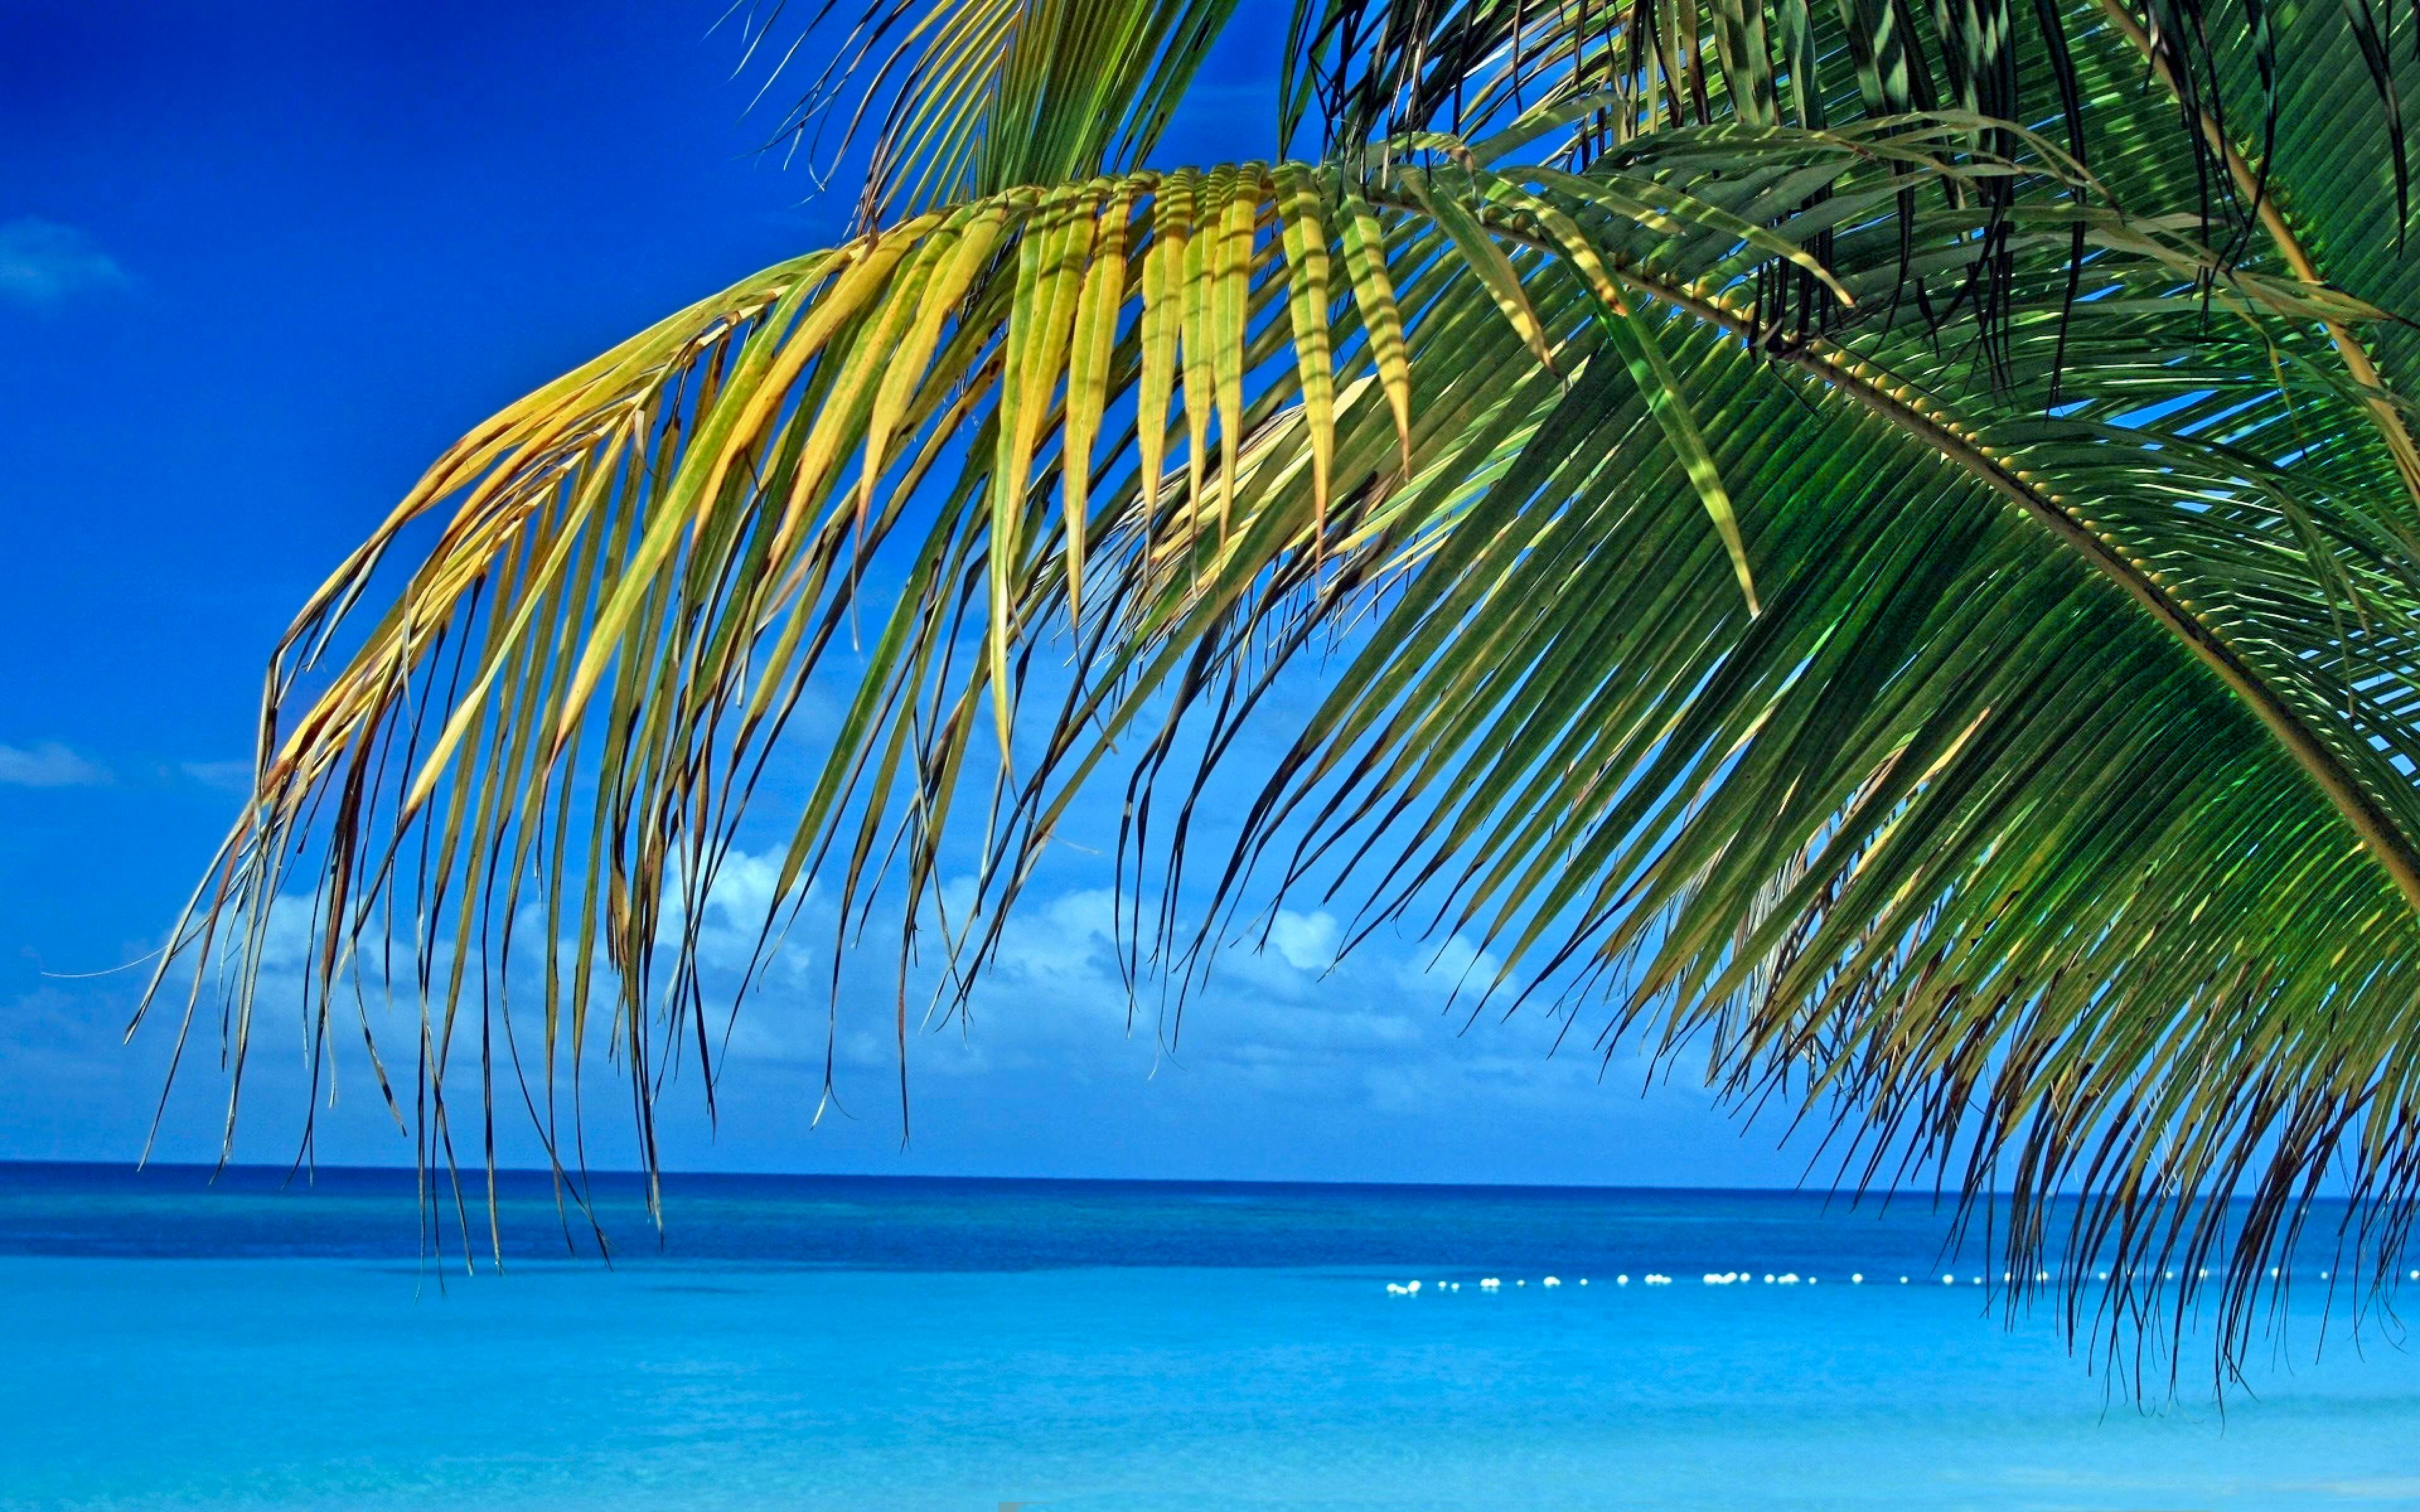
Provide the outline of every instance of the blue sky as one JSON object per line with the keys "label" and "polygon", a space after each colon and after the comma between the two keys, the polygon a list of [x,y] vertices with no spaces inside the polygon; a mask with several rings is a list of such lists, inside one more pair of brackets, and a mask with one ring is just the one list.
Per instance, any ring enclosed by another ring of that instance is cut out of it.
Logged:
{"label": "blue sky", "polygon": [[[675,308],[760,266],[835,239],[846,205],[754,151],[773,116],[744,110],[759,79],[733,80],[737,37],[707,32],[722,4],[214,6],[18,0],[0,14],[0,492],[12,531],[0,636],[10,662],[0,731],[0,1158],[130,1159],[140,1146],[169,1049],[163,1034],[117,1042],[144,973],[84,977],[151,949],[229,819],[265,656],[292,611],[441,448],[485,413]],[[883,1014],[850,1016],[840,1052],[847,1113],[807,1127],[821,1071],[823,996],[812,947],[742,1016],[713,1130],[675,1087],[666,1163],[694,1168],[1187,1177],[1773,1185],[1795,1180],[1807,1157],[1716,1114],[1686,1085],[1642,1089],[1643,1068],[1624,1058],[1603,1079],[1582,1042],[1549,1057],[1557,1024],[1538,1013],[1469,1026],[1446,1010],[1446,980],[1466,950],[1385,940],[1341,973],[1323,974],[1337,922],[1315,910],[1287,915],[1271,951],[1233,962],[1188,1014],[1179,1055],[1134,1031],[1105,950],[1108,862],[1066,861],[1047,877],[970,1026],[919,1039],[911,1054],[916,1137],[903,1152]],[[1205,161],[1268,150],[1276,26],[1239,25],[1171,153]],[[289,1157],[301,1092],[284,1024],[273,1024],[239,1142],[245,1159]],[[321,1126],[320,1159],[400,1163],[411,1152],[356,1079]],[[209,1155],[223,1085],[203,1044],[168,1109],[163,1153]],[[742,861],[717,910],[735,919],[764,877]]]}

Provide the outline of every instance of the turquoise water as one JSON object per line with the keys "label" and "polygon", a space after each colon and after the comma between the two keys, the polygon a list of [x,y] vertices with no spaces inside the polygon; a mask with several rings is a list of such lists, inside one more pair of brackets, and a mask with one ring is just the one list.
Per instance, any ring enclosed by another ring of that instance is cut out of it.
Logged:
{"label": "turquoise water", "polygon": [[[691,1178],[672,1182],[660,1249],[621,1190],[605,1206],[616,1263],[568,1257],[542,1182],[508,1186],[503,1274],[420,1259],[409,1177],[335,1175],[307,1193],[240,1172],[209,1190],[197,1174],[0,1166],[0,1275],[10,1307],[0,1349],[0,1507],[992,1508],[1008,1500],[1068,1508],[2374,1508],[2420,1506],[2420,1362],[2372,1333],[2311,1361],[2320,1288],[2298,1289],[2288,1350],[2217,1412],[2195,1388],[2149,1412],[2117,1402],[2040,1317],[2009,1329],[1968,1262],[1943,1286],[1939,1219],[1913,1203],[1878,1216],[1783,1195]],[[1710,1269],[1816,1275],[1819,1284],[1704,1286]]]}

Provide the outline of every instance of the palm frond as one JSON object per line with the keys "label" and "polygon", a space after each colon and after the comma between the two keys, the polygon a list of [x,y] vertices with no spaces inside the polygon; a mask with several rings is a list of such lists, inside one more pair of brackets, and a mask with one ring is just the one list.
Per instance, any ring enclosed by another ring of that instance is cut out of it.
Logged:
{"label": "palm frond", "polygon": [[[2001,0],[1913,7],[1900,0],[1854,0],[1812,10],[1801,0],[1762,8],[1712,0],[1701,17],[1693,5],[1571,5],[1559,0],[1473,0],[1466,4],[1369,5],[1363,0],[1298,0],[1283,116],[1290,131],[1316,108],[1331,144],[1442,125],[1456,131],[1520,130],[1523,120],[1552,120],[1545,149],[1575,157],[1683,120],[1791,121],[1808,128],[1947,105],[2006,121],[2058,121],[2062,145],[2128,206],[2190,207],[2230,264],[2250,255],[2313,285],[2333,284],[2397,313],[2418,309],[2403,248],[2409,213],[2402,123],[2419,107],[2413,69],[2396,79],[2391,49],[2412,46],[2413,23],[2360,4],[2248,7],[2239,15],[2160,2],[2138,12],[2122,0],[2040,0],[2022,18]],[[2348,327],[2331,332],[2352,382],[2390,393],[2411,393],[2399,332],[2383,332],[2383,362]],[[2392,399],[2368,407],[2404,488],[2420,506],[2420,450]],[[1997,263],[1980,255],[1967,271],[1988,301]],[[2140,88],[2147,69],[2161,88]]]}
{"label": "palm frond", "polygon": [[[1021,186],[1051,185],[1133,167],[1154,147],[1199,66],[1235,8],[1232,0],[872,0],[834,43],[843,16],[841,0],[824,0],[771,67],[760,92],[773,88],[799,50],[817,47],[830,59],[775,132],[774,142],[841,159],[867,126],[875,126],[859,208],[863,227]],[[756,26],[752,57],[781,21],[778,10]]]}
{"label": "palm frond", "polygon": [[[1604,25],[1538,4],[1306,9],[1297,114],[1315,94],[1341,129],[1322,160],[1156,173],[1124,166],[1188,71],[1188,23],[1126,6],[878,8],[918,69],[887,130],[868,231],[697,303],[481,425],[446,455],[306,608],[271,665],[256,793],[175,940],[199,1005],[215,993],[240,1089],[271,914],[299,887],[316,901],[305,1011],[317,1062],[400,933],[417,1028],[423,1158],[451,1162],[449,1066],[474,1018],[483,1120],[516,1066],[554,1148],[557,1078],[605,1041],[623,1060],[646,1159],[663,1068],[693,1050],[712,1100],[714,1050],[693,923],[771,762],[806,757],[757,964],[820,880],[847,942],[886,890],[902,908],[892,1028],[906,1070],[911,952],[938,933],[944,1000],[963,1000],[1070,806],[1125,776],[1118,862],[1127,971],[1189,985],[1275,902],[1311,891],[1356,903],[1355,943],[1387,921],[1465,934],[1499,963],[1477,1001],[1601,1001],[1599,1045],[1699,1057],[1729,1097],[1841,1130],[1849,1185],[1885,1184],[1911,1159],[2016,1195],[2009,1271],[2058,1266],[2071,1322],[2120,1347],[2221,1256],[2222,1365],[2241,1347],[2312,1182],[2340,1170],[2374,1282],[2405,1231],[2420,1165],[2410,1057],[2420,996],[2420,515],[2397,482],[2399,332],[2378,303],[2231,231],[2191,198],[2211,135],[2122,85],[2143,55],[2122,29],[2065,28],[2061,59],[2016,47],[2004,11],[1643,6]],[[1241,729],[1278,722],[1287,745],[1205,879],[1194,822]],[[510,972],[516,932],[544,967],[535,1005]],[[2036,131],[2052,117],[2116,122],[2106,141]],[[970,842],[973,888],[945,901],[945,871]],[[2046,68],[2073,109],[2028,112]],[[797,729],[811,695],[833,700],[827,729]]]}

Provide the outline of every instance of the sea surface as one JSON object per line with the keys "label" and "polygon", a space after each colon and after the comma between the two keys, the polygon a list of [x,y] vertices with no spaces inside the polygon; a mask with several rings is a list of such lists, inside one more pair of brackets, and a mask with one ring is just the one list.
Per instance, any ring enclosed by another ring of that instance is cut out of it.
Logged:
{"label": "sea surface", "polygon": [[[2378,1319],[2321,1335],[2329,1287],[2310,1272],[2241,1385],[2212,1402],[2205,1341],[2137,1397],[2067,1342],[2047,1305],[2015,1319],[1977,1255],[1944,1257],[1945,1217],[1921,1198],[1856,1206],[1801,1194],[683,1176],[668,1178],[660,1241],[631,1180],[601,1180],[596,1209],[614,1253],[603,1263],[577,1212],[560,1219],[544,1176],[506,1175],[499,1227],[506,1264],[467,1273],[450,1196],[434,1241],[409,1172],[284,1172],[0,1165],[0,1508],[830,1509],[1500,1509],[2420,1508],[2420,1364]],[[483,1190],[466,1211],[484,1250]]]}

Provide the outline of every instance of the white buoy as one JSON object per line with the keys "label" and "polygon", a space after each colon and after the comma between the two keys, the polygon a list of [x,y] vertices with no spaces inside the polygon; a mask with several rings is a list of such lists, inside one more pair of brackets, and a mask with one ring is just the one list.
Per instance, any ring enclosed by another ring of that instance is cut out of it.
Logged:
{"label": "white buoy", "polygon": [[1629,1283],[1629,1276],[1625,1273],[1617,1275],[1617,1285],[1625,1286]]}
{"label": "white buoy", "polygon": [[1945,1273],[1942,1278],[1943,1285],[1954,1285],[1954,1275]]}
{"label": "white buoy", "polygon": [[1559,1288],[1562,1284],[1559,1276],[1549,1275],[1543,1279],[1542,1286],[1549,1288]]}
{"label": "white buoy", "polygon": [[1421,1288],[1421,1282],[1415,1280],[1407,1284],[1407,1291],[1412,1294],[1417,1295]]}
{"label": "white buoy", "polygon": [[1907,1275],[1903,1275],[1899,1278],[1900,1284],[1904,1286],[1909,1284],[1910,1279]]}
{"label": "white buoy", "polygon": [[1407,1294],[1405,1288],[1400,1284],[1391,1282],[1386,1284],[1386,1288],[1388,1294],[1400,1296]]}
{"label": "white buoy", "polygon": [[1579,1281],[1580,1286],[1585,1287],[1590,1284],[1588,1277],[1582,1277]]}
{"label": "white buoy", "polygon": [[1853,1273],[1852,1279],[1853,1284],[1862,1284],[1863,1279],[1862,1273]]}

